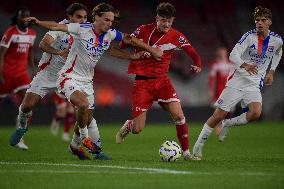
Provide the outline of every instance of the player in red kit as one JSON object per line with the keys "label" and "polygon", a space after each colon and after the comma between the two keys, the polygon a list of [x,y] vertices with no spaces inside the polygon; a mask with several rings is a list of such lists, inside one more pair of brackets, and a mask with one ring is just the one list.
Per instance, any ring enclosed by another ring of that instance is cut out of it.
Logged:
{"label": "player in red kit", "polygon": [[223,47],[221,47],[217,49],[216,53],[216,57],[214,61],[210,64],[210,70],[208,80],[208,91],[210,99],[211,104],[214,104],[219,97],[221,93],[225,87],[227,80],[227,76],[228,78],[231,69],[233,69],[232,63],[230,61],[229,62],[227,49]]}
{"label": "player in red kit", "polygon": [[[193,158],[189,151],[188,128],[179,99],[173,86],[168,76],[168,72],[171,59],[174,50],[183,49],[193,60],[195,64],[190,67],[195,73],[199,73],[201,70],[201,58],[184,35],[171,27],[174,20],[176,11],[173,5],[169,3],[160,3],[157,8],[156,23],[149,24],[140,26],[132,35],[153,47],[157,47],[163,50],[163,55],[161,60],[156,60],[147,53],[145,53],[144,59],[133,61],[129,64],[128,73],[136,75],[132,94],[132,120],[127,120],[123,126],[116,135],[116,143],[122,143],[127,135],[131,132],[137,134],[141,132],[145,126],[146,116],[147,111],[150,109],[154,101],[157,101],[165,110],[169,112],[176,125],[177,136],[182,147],[183,155],[186,160],[192,160]],[[141,51],[141,49],[135,48],[136,53]],[[122,48],[125,45],[121,44]]]}
{"label": "player in red kit", "polygon": [[[8,28],[5,32],[2,38],[0,45],[0,101],[8,95],[12,93],[16,94],[20,102],[21,102],[29,85],[31,81],[27,68],[28,63],[31,67],[34,74],[35,72],[33,46],[36,36],[36,32],[32,29],[28,27],[28,22],[23,21],[22,19],[30,16],[30,11],[24,8],[18,10],[13,20],[13,25]],[[22,139],[16,146],[22,149],[29,149],[24,143]]]}

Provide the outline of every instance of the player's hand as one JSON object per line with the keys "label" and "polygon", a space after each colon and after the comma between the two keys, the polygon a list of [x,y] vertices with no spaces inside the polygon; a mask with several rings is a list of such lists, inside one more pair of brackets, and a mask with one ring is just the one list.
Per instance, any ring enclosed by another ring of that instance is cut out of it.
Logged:
{"label": "player's hand", "polygon": [[241,66],[241,68],[244,68],[250,75],[254,75],[258,74],[257,66],[258,65],[254,64],[243,63]]}
{"label": "player's hand", "polygon": [[270,70],[267,74],[264,80],[264,84],[268,86],[272,85],[274,76],[274,71],[272,70]]}
{"label": "player's hand", "polygon": [[190,67],[191,71],[195,72],[193,73],[197,73],[201,72],[202,69],[200,67],[193,65],[190,66],[191,68]]}
{"label": "player's hand", "polygon": [[136,60],[143,59],[151,57],[151,54],[149,52],[145,51],[140,51],[140,52],[133,54],[132,54],[130,59],[132,60]]}
{"label": "player's hand", "polygon": [[159,48],[152,47],[152,50],[151,54],[155,59],[160,60],[162,59],[163,54],[163,50]]}
{"label": "player's hand", "polygon": [[23,18],[23,21],[32,23],[33,24],[39,24],[40,21],[35,17],[25,17],[27,18]]}
{"label": "player's hand", "polygon": [[69,53],[69,49],[67,48],[63,50],[58,53],[58,55],[63,56],[61,57],[67,58],[67,57]]}

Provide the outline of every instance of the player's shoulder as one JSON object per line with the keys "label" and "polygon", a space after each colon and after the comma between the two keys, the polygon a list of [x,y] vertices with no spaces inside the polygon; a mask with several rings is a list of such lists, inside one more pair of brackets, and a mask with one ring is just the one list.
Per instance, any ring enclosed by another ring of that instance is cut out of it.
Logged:
{"label": "player's shoulder", "polygon": [[17,29],[15,25],[11,26],[9,26],[6,30],[5,32],[6,34],[9,33],[13,34],[14,32],[16,34],[17,33]]}
{"label": "player's shoulder", "polygon": [[283,44],[283,40],[280,35],[272,31],[269,31],[269,36],[275,38],[275,40],[279,41],[282,45]]}
{"label": "player's shoulder", "polygon": [[255,36],[257,34],[256,29],[251,29],[253,30],[250,30],[242,35],[241,39],[237,42],[240,44],[241,44],[250,37]]}

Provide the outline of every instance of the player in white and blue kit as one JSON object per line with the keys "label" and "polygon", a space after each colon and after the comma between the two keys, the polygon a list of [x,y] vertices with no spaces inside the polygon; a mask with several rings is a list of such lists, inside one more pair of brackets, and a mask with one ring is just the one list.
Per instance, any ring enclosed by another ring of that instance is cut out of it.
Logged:
{"label": "player in white and blue kit", "polygon": [[[227,134],[229,126],[242,125],[252,121],[256,120],[260,117],[262,109],[262,101],[261,90],[264,84],[271,85],[273,81],[273,76],[281,58],[283,41],[279,35],[269,30],[269,28],[272,23],[272,15],[269,9],[257,6],[253,14],[256,26],[256,29],[250,31],[245,34],[235,46],[230,55],[230,61],[233,62],[235,68],[229,76],[226,87],[215,104],[217,108],[213,114],[204,125],[202,130],[193,148],[193,155],[197,157],[202,157],[202,147],[214,128],[222,121],[222,128],[218,137],[220,141],[223,141]],[[243,113],[239,116],[229,119],[224,119],[230,110],[239,102],[248,107],[248,112]],[[269,66],[270,64],[270,70],[267,72]]]}
{"label": "player in white and blue kit", "polygon": [[[10,139],[10,143],[13,147],[19,139],[19,136],[23,135],[27,130],[27,121],[32,115],[32,111],[39,103],[44,96],[53,91],[57,89],[56,84],[58,77],[58,73],[63,66],[66,60],[69,50],[70,35],[68,33],[60,31],[50,31],[45,34],[39,45],[39,46],[44,52],[39,62],[37,75],[33,79],[29,87],[26,92],[25,96],[19,109],[19,113],[17,118],[18,128],[12,135]],[[66,10],[67,15],[68,19],[64,19],[61,23],[78,23],[87,21],[87,9],[84,5],[77,3],[72,3]]]}
{"label": "player in white and blue kit", "polygon": [[41,26],[51,30],[55,30],[67,32],[71,34],[73,38],[73,43],[66,62],[59,74],[59,78],[57,81],[57,85],[59,89],[76,108],[76,112],[77,124],[79,128],[79,136],[74,135],[71,144],[74,148],[79,147],[81,142],[90,152],[95,154],[102,150],[92,139],[93,135],[98,134],[98,130],[95,130],[96,121],[90,112],[94,107],[94,93],[93,86],[94,68],[102,55],[110,46],[111,41],[115,40],[120,41],[137,46],[150,52],[155,58],[159,59],[162,55],[162,51],[158,48],[154,48],[131,36],[120,32],[111,28],[114,18],[116,12],[110,4],[101,3],[94,8],[92,14],[94,23],[83,23],[79,24],[75,23],[65,24],[61,24],[51,21],[40,21],[33,17],[26,18],[26,21],[33,22]]}

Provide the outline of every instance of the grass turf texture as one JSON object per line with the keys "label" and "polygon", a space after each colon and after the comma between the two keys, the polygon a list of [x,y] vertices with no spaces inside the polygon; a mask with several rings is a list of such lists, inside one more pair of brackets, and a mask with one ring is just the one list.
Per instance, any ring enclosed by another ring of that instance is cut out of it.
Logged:
{"label": "grass turf texture", "polygon": [[[48,127],[32,125],[25,136],[25,140],[30,148],[27,152],[8,146],[8,140],[14,127],[0,127],[0,188],[18,188],[22,189],[27,188],[117,188],[125,189],[130,188],[191,188],[212,188],[261,189],[284,188],[284,153],[283,149],[284,139],[284,123],[257,123],[242,127],[232,128],[224,143],[219,143],[213,132],[203,149],[203,161],[186,161],[182,159],[174,163],[160,162],[158,153],[159,147],[165,140],[173,140],[178,141],[175,135],[175,128],[171,125],[149,124],[140,135],[130,135],[122,145],[115,144],[115,134],[121,125],[101,125],[100,129],[104,151],[112,157],[112,161],[81,161],[67,151],[68,143],[61,142],[61,134],[56,137],[51,135]],[[190,140],[193,145],[201,129],[201,124],[192,124],[190,130]]]}

